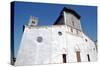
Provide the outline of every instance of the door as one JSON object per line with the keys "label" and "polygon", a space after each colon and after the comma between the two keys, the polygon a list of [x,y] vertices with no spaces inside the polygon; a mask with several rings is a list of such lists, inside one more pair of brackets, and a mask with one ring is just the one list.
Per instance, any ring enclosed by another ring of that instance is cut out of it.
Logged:
{"label": "door", "polygon": [[78,51],[76,52],[77,62],[81,62],[80,53],[80,51]]}
{"label": "door", "polygon": [[62,54],[63,63],[66,63],[66,54]]}

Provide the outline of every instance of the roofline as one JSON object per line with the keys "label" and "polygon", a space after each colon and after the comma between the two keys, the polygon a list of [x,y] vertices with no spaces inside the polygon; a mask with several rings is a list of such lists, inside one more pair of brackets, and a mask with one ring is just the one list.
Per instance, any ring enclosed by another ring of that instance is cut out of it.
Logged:
{"label": "roofline", "polygon": [[63,14],[64,11],[68,12],[72,14],[78,18],[79,20],[81,17],[81,16],[73,10],[68,8],[64,7],[60,13],[60,14],[57,19],[54,23],[53,25],[56,25],[62,16],[63,17],[64,17]]}
{"label": "roofline", "polygon": [[75,11],[71,9],[64,7],[61,12],[60,14],[63,14],[63,11],[71,13],[79,19],[82,17]]}
{"label": "roofline", "polygon": [[60,19],[62,17],[63,17],[62,13],[61,15],[59,15],[57,19],[53,25],[56,25]]}

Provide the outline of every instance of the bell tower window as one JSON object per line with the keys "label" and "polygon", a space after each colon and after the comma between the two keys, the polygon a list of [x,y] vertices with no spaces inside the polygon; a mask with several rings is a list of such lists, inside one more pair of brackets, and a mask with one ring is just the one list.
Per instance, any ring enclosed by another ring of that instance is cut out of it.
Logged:
{"label": "bell tower window", "polygon": [[73,32],[73,29],[71,27],[71,32]]}
{"label": "bell tower window", "polygon": [[74,21],[72,19],[72,24],[74,27]]}
{"label": "bell tower window", "polygon": [[35,21],[32,21],[32,24],[35,24]]}
{"label": "bell tower window", "polygon": [[30,20],[29,21],[28,26],[32,26],[32,27],[37,25],[38,21],[38,19],[36,17],[30,16]]}

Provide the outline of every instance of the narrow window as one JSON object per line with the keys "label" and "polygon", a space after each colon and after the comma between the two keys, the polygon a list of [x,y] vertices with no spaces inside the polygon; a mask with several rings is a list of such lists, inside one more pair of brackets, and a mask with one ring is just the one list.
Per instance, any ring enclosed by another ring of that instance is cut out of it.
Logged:
{"label": "narrow window", "polygon": [[74,26],[74,21],[72,21],[72,25]]}
{"label": "narrow window", "polygon": [[85,39],[86,42],[89,40]]}
{"label": "narrow window", "polygon": [[92,49],[95,50],[95,48]]}
{"label": "narrow window", "polygon": [[62,54],[63,62],[64,63],[66,63],[66,54]]}
{"label": "narrow window", "polygon": [[87,55],[89,63],[90,61],[90,57],[88,53]]}
{"label": "narrow window", "polygon": [[78,51],[76,52],[77,62],[81,62],[80,53],[80,51]]}
{"label": "narrow window", "polygon": [[74,17],[71,18],[72,22],[72,26],[74,26]]}
{"label": "narrow window", "polygon": [[79,33],[78,30],[76,30],[77,34]]}
{"label": "narrow window", "polygon": [[73,29],[71,27],[71,32],[73,32]]}

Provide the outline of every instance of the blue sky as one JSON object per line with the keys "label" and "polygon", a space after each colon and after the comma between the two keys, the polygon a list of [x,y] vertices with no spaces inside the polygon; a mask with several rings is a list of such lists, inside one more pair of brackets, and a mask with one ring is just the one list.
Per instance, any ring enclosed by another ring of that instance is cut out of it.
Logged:
{"label": "blue sky", "polygon": [[68,5],[62,4],[64,5],[60,4],[48,4],[44,3],[46,4],[39,3],[23,2],[15,2],[14,11],[15,9],[14,13],[14,17],[15,15],[14,20],[14,37],[15,53],[15,57],[17,52],[17,51],[20,44],[21,39],[23,31],[23,25],[29,24],[28,23],[30,15],[31,16],[33,16],[38,17],[39,21],[38,25],[51,25],[55,22],[59,15],[59,14],[64,7],[73,9],[74,10],[81,16],[81,23],[83,32],[90,38],[94,41],[98,40],[97,39],[97,7],[95,6],[82,6],[76,5],[78,6],[74,5]]}

